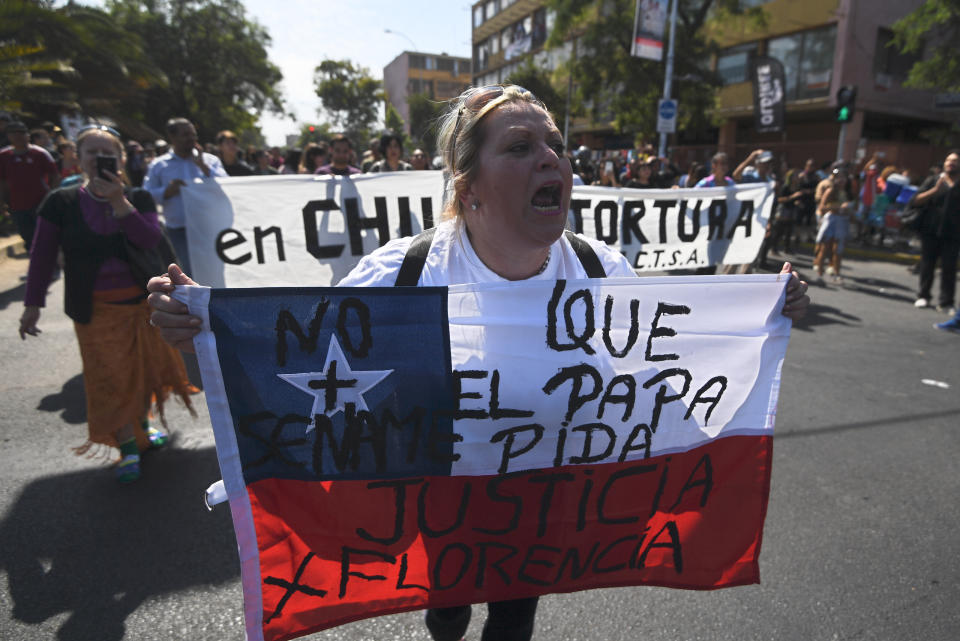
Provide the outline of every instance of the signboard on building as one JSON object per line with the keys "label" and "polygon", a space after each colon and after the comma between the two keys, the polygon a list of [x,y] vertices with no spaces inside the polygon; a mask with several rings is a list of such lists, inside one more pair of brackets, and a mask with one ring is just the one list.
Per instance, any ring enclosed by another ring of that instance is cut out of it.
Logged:
{"label": "signboard on building", "polygon": [[631,52],[633,56],[659,61],[663,59],[663,47],[669,0],[637,0],[635,15],[635,25]]}
{"label": "signboard on building", "polygon": [[774,57],[758,56],[751,60],[751,80],[753,85],[755,130],[760,133],[782,132],[784,125],[785,97],[785,77],[782,63]]}
{"label": "signboard on building", "polygon": [[960,109],[960,93],[942,93],[940,94],[936,94],[934,100],[934,109]]}

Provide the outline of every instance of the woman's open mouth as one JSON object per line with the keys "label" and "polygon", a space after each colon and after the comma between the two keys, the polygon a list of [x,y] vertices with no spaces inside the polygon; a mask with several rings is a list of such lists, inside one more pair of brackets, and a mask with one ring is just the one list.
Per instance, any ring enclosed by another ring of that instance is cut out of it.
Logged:
{"label": "woman's open mouth", "polygon": [[535,210],[542,213],[555,212],[560,210],[562,199],[562,185],[559,183],[551,183],[543,186],[535,192],[531,202]]}

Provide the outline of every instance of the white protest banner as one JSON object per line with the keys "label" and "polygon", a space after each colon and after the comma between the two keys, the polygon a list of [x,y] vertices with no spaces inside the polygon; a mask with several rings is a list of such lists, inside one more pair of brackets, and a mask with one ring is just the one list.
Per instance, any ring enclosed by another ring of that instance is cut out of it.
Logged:
{"label": "white protest banner", "polygon": [[[394,238],[416,234],[439,220],[443,199],[442,171],[420,171],[356,176],[348,178],[311,176],[268,176],[197,181],[182,190],[187,216],[188,240],[194,280],[217,287],[324,286],[338,283],[364,256]],[[715,265],[749,263],[756,257],[774,199],[770,185],[750,184],[726,188],[675,190],[644,190],[578,186],[573,189],[569,226],[576,231],[601,240],[625,254],[638,271],[666,271]]]}
{"label": "white protest banner", "polygon": [[203,320],[203,331],[195,340],[225,488],[238,540],[248,639],[287,640],[367,616],[612,586],[651,585],[692,589],[713,589],[758,582],[760,548],[770,483],[773,433],[781,371],[792,324],[781,312],[788,275],[756,274],[514,282],[419,288],[178,288],[175,295]]}

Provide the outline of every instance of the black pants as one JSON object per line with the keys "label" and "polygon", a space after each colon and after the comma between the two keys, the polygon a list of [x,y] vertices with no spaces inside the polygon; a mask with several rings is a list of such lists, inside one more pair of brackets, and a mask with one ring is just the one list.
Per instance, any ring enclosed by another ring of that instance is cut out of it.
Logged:
{"label": "black pants", "polygon": [[28,210],[10,210],[11,215],[15,222],[18,233],[23,240],[26,251],[29,253],[32,247],[32,243],[37,222],[36,208]]}
{"label": "black pants", "polygon": [[[488,616],[483,629],[481,641],[529,641],[532,637],[538,597],[487,603]],[[428,610],[425,619],[427,627],[434,641],[459,641],[465,635],[471,616],[471,606],[457,606],[456,607],[432,609]]]}
{"label": "black pants", "polygon": [[941,275],[939,305],[949,307],[954,305],[955,299],[956,274],[958,258],[960,251],[960,238],[928,235],[921,236],[921,258],[918,297],[930,300],[936,266],[939,258]]}

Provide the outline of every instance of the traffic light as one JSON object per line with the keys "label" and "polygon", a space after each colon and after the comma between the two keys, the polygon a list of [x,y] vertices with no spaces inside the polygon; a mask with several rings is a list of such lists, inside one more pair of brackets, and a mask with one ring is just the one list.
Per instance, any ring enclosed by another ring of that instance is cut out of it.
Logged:
{"label": "traffic light", "polygon": [[844,123],[851,121],[853,117],[857,92],[857,87],[854,85],[845,85],[838,90],[836,96],[837,107],[836,108],[836,118],[837,122]]}

